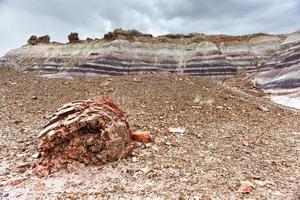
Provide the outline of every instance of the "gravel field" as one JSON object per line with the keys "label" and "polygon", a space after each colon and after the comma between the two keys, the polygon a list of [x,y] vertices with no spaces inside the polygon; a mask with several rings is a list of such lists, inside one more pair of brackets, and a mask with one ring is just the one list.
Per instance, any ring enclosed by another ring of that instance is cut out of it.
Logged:
{"label": "gravel field", "polygon": [[[198,77],[161,74],[152,74],[116,77],[76,78],[72,80],[46,79],[5,68],[0,69],[0,199],[295,199],[299,199],[300,161],[299,157],[300,143],[300,112],[277,106],[264,98],[233,86],[234,80],[231,84],[219,83]],[[114,100],[125,112],[132,130],[144,130],[152,132],[153,142],[149,144],[138,143],[133,155],[122,160],[99,166],[86,166],[82,164],[75,165],[52,174],[45,179],[34,175],[31,165],[40,161],[35,156],[38,151],[38,133],[47,120],[46,117],[62,105],[71,101],[104,95]],[[246,183],[251,186],[250,191],[246,193],[240,188]],[[169,128],[178,128],[179,126],[183,133],[170,132]]]}

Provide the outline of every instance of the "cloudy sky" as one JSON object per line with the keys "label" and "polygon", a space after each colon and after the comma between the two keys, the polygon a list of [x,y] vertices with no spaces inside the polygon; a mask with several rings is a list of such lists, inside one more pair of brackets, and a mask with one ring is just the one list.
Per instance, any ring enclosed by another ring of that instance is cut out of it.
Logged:
{"label": "cloudy sky", "polygon": [[52,41],[56,41],[65,42],[69,32],[78,32],[81,38],[92,37],[102,37],[104,33],[119,27],[126,29],[135,29],[156,35],[168,33],[181,33],[200,32],[214,34],[219,33],[232,34],[236,35],[256,32],[279,33],[288,33],[300,29],[300,0],[0,0],[0,56],[9,50],[24,45],[31,34],[40,35],[49,34]]}

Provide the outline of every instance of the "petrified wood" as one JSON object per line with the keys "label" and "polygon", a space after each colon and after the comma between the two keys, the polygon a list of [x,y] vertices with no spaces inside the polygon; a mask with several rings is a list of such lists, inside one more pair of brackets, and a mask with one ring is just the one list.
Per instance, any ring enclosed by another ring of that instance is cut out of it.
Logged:
{"label": "petrified wood", "polygon": [[133,148],[130,130],[125,116],[122,110],[111,100],[105,97],[98,97],[100,98],[85,100],[75,101],[64,105],[55,112],[39,134],[42,141],[39,146],[44,163],[51,163],[59,166],[59,165],[76,161],[86,164],[102,164],[111,161],[115,161],[128,155],[132,152]]}

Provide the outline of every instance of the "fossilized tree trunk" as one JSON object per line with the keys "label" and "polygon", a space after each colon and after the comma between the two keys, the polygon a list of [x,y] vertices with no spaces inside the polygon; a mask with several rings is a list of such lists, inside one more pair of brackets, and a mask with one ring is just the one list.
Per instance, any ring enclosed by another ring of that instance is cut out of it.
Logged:
{"label": "fossilized tree trunk", "polygon": [[115,161],[131,153],[133,148],[129,126],[122,110],[111,100],[105,97],[101,97],[99,98],[72,102],[64,105],[55,112],[38,136],[43,139],[39,147],[42,153],[43,159],[52,163],[66,163],[76,161],[87,164],[102,164],[109,161]]}

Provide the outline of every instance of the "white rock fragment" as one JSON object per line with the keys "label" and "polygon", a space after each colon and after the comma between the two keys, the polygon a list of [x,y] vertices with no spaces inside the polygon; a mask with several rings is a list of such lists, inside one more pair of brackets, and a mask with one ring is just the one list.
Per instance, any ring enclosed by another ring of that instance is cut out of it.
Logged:
{"label": "white rock fragment", "polygon": [[27,155],[23,153],[18,153],[17,152],[16,157],[21,158],[25,157]]}
{"label": "white rock fragment", "polygon": [[132,162],[134,163],[138,161],[137,157],[132,157]]}
{"label": "white rock fragment", "polygon": [[181,134],[185,133],[186,129],[183,127],[170,127],[169,130],[169,132],[173,133],[177,133]]}
{"label": "white rock fragment", "polygon": [[40,153],[38,152],[37,152],[33,154],[32,155],[31,157],[36,159],[40,157]]}
{"label": "white rock fragment", "polygon": [[139,170],[145,174],[149,173],[151,170],[149,167],[145,167],[143,168],[142,168]]}
{"label": "white rock fragment", "polygon": [[257,107],[260,111],[265,112],[269,112],[269,109],[260,105]]}

